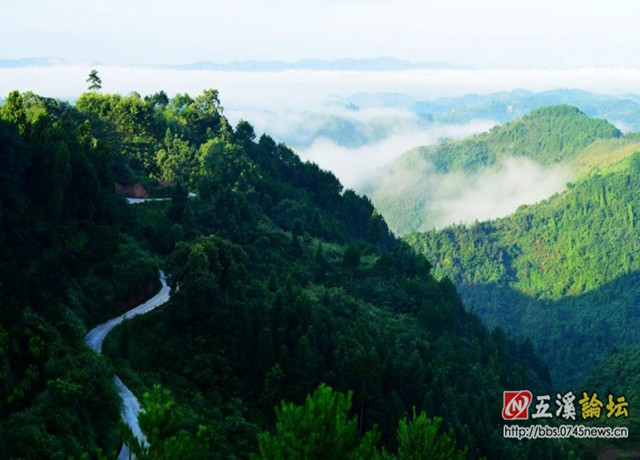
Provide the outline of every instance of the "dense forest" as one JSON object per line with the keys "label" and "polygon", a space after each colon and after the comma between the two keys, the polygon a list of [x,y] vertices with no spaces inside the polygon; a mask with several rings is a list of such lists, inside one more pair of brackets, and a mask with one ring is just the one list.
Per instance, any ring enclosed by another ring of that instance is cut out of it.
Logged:
{"label": "dense forest", "polygon": [[[487,329],[476,314],[466,311],[451,281],[433,278],[429,261],[396,238],[368,199],[342,187],[334,175],[306,162],[267,135],[258,136],[246,120],[230,126],[215,90],[206,90],[200,95],[110,95],[91,90],[72,104],[28,93],[11,92],[0,110],[0,213],[1,225],[0,342],[1,349],[0,458],[66,458],[115,452],[125,432],[118,428],[119,403],[112,379],[114,370],[145,402],[153,457],[171,448],[209,458],[272,458],[297,452],[311,456],[332,442],[336,458],[377,456],[411,458],[412,449],[447,458],[459,456],[498,458],[565,458],[574,446],[562,441],[513,441],[502,437],[502,391],[515,388],[552,392],[548,370],[529,344],[518,344],[499,329]],[[83,342],[85,331],[150,296],[157,287],[157,267],[166,270],[174,293],[170,303],[147,316],[124,322],[105,342],[106,358],[93,354]],[[141,184],[148,193],[170,199],[130,206],[114,189]],[[317,438],[323,431],[336,434],[330,441]]]}
{"label": "dense forest", "polygon": [[609,168],[569,185],[566,191],[538,204],[523,207],[510,217],[468,226],[454,226],[438,231],[408,235],[406,240],[433,261],[436,278],[447,276],[458,286],[467,307],[475,310],[489,325],[500,326],[521,339],[528,338],[549,365],[554,385],[579,385],[589,374],[596,364],[615,349],[638,343],[638,274],[640,270],[637,212],[640,207],[640,153],[636,153]]}
{"label": "dense forest", "polygon": [[11,93],[0,110],[0,218],[1,222],[0,329],[2,398],[0,402],[0,458],[64,458],[100,447],[110,450],[118,445],[117,425],[119,400],[111,379],[112,367],[88,349],[83,340],[87,327],[111,316],[135,297],[153,289],[157,260],[143,248],[132,232],[137,222],[122,198],[114,193],[113,167],[116,138],[105,125],[84,115],[66,103],[29,94]]}
{"label": "dense forest", "polygon": [[508,156],[527,157],[545,165],[561,162],[576,155],[597,139],[617,138],[623,134],[606,120],[590,118],[576,108],[566,105],[538,108],[529,114],[504,125],[497,126],[489,131],[459,142],[445,142],[432,147],[418,148],[413,155],[426,156],[434,165],[437,171],[446,172],[456,170],[474,172],[480,169],[497,165]]}

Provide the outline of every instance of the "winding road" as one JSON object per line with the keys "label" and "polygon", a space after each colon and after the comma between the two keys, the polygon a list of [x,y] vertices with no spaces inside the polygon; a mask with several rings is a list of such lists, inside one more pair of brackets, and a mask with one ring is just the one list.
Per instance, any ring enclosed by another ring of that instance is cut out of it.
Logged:
{"label": "winding road", "polygon": [[[124,320],[135,316],[144,314],[162,305],[168,301],[170,296],[170,288],[167,284],[164,272],[160,270],[159,277],[162,287],[160,291],[153,297],[143,303],[121,315],[95,327],[86,334],[85,339],[88,346],[99,354],[102,352],[102,343],[107,334],[116,326]],[[131,429],[136,438],[146,444],[146,439],[139,426],[137,416],[141,408],[140,404],[135,396],[124,384],[117,376],[114,376],[115,384],[123,401],[123,405],[121,411],[122,419]],[[124,445],[120,452],[118,458],[125,460],[131,457],[128,447]]]}

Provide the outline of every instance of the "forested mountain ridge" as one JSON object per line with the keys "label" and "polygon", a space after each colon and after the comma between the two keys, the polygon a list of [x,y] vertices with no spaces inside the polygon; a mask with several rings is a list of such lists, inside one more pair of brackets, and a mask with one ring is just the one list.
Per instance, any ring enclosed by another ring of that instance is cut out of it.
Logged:
{"label": "forested mountain ridge", "polygon": [[[447,205],[456,206],[457,200],[469,199],[473,188],[480,188],[483,180],[498,181],[502,179],[515,182],[514,175],[534,175],[542,179],[546,176],[563,177],[573,180],[622,160],[640,148],[640,143],[632,136],[623,137],[619,130],[605,120],[590,118],[574,107],[562,105],[537,109],[523,117],[461,141],[446,141],[432,146],[416,148],[402,155],[381,174],[381,179],[371,186],[370,193],[373,201],[397,233],[402,234],[412,231],[422,231],[437,227],[443,213],[440,208]],[[499,202],[509,199],[494,191],[494,199]],[[540,187],[559,191],[557,182],[554,187],[550,185]],[[532,191],[523,190],[523,197],[531,197]],[[481,202],[480,206],[489,207],[491,202]]]}
{"label": "forested mountain ridge", "polygon": [[[323,381],[341,392],[353,391],[353,412],[362,433],[377,425],[384,447],[394,452],[396,425],[416,407],[453,429],[456,445],[473,455],[519,457],[566,456],[567,445],[550,441],[513,443],[501,437],[501,395],[505,387],[549,391],[549,372],[532,350],[484,327],[476,315],[466,312],[451,282],[434,280],[429,262],[393,236],[369,200],[343,188],[335,177],[264,135],[257,140],[251,124],[243,120],[233,129],[224,116],[216,90],[208,90],[194,99],[184,93],[171,99],[161,92],[147,97],[85,93],[72,105],[28,93],[11,93],[0,110],[2,257],[0,344],[3,351],[0,378],[5,396],[0,402],[0,457],[61,458],[116,449],[118,408],[110,363],[138,394],[160,382],[175,395],[185,419],[180,428],[206,427],[211,458],[245,457],[257,449],[257,432],[274,428],[274,407],[282,399],[299,403]],[[103,346],[112,362],[92,354],[83,343],[84,332],[140,293],[139,287],[151,289],[158,265],[165,267],[175,292],[170,303],[148,317],[125,322]],[[114,182],[134,184],[138,179],[174,182],[170,201],[131,206],[114,193]],[[189,200],[189,189],[198,195]]]}
{"label": "forested mountain ridge", "polygon": [[452,226],[442,230],[408,235],[405,240],[433,261],[435,277],[449,276],[459,288],[466,306],[475,310],[491,325],[499,325],[520,338],[528,337],[549,365],[555,385],[579,384],[598,363],[614,349],[638,342],[638,275],[640,271],[637,212],[640,207],[640,152],[607,170],[592,174],[573,184],[565,191],[535,205],[523,207],[512,216],[469,226]]}
{"label": "forested mountain ridge", "polygon": [[575,156],[597,139],[619,138],[623,134],[606,120],[590,118],[576,108],[568,105],[560,105],[537,109],[522,117],[506,124],[497,126],[486,132],[461,141],[444,142],[433,146],[417,148],[408,153],[406,161],[410,161],[413,156],[425,158],[432,162],[438,172],[460,171],[475,172],[481,169],[498,165],[508,157],[526,157],[544,165],[548,165],[563,162]]}

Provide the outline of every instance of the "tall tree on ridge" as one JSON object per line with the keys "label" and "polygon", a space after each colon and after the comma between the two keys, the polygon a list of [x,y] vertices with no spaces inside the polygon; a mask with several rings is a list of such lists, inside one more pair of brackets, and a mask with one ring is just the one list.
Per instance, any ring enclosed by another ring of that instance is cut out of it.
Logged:
{"label": "tall tree on ridge", "polygon": [[91,91],[98,91],[102,88],[101,84],[102,84],[101,78],[98,76],[98,72],[96,69],[92,69],[89,74],[88,78],[86,80],[89,84],[88,90]]}

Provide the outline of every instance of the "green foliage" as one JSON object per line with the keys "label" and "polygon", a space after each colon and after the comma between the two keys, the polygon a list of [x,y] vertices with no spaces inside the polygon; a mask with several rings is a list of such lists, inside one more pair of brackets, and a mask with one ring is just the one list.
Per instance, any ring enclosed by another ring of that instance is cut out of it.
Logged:
{"label": "green foliage", "polygon": [[[80,327],[56,330],[35,314],[26,315],[21,321],[15,321],[5,339],[12,349],[4,358],[5,370],[7,397],[2,399],[0,426],[8,452],[7,457],[34,458],[64,458],[69,455],[79,456],[83,451],[92,451],[99,447],[116,446],[115,422],[118,417],[119,400],[111,382],[111,371],[101,359],[88,350],[79,347],[83,331]],[[63,321],[78,322],[71,313],[65,311]],[[29,351],[27,356],[21,356],[20,347]],[[64,332],[69,335],[66,340],[60,334]],[[21,373],[20,366],[28,366]],[[19,337],[20,332],[28,337]]]}
{"label": "green foliage", "polygon": [[140,427],[146,438],[146,443],[137,440],[129,427],[121,422],[121,429],[124,441],[130,448],[131,452],[139,459],[174,459],[181,458],[197,460],[209,458],[209,443],[205,427],[200,426],[195,436],[190,435],[187,431],[180,429],[183,417],[176,406],[170,392],[159,385],[154,385],[152,392],[146,392],[143,397],[143,408],[138,417]]}
{"label": "green foliage", "polygon": [[351,407],[352,393],[344,394],[334,392],[331,387],[321,384],[313,393],[307,397],[303,406],[282,402],[281,407],[276,409],[276,425],[274,435],[267,432],[258,435],[258,454],[251,457],[255,459],[284,459],[288,458],[309,459],[371,459],[376,453],[376,445],[380,436],[375,429],[359,436],[357,419],[348,417]]}
{"label": "green foliage", "polygon": [[454,226],[438,231],[409,235],[406,241],[434,261],[434,274],[439,277],[449,276],[459,287],[467,307],[475,309],[490,325],[500,326],[520,338],[528,337],[550,366],[554,382],[559,385],[578,384],[612,348],[638,342],[638,324],[634,313],[638,296],[637,281],[640,263],[636,255],[640,249],[637,236],[637,210],[640,206],[640,176],[633,171],[636,157],[632,156],[626,162],[600,174],[595,174],[571,186],[568,190],[542,203],[522,208],[510,217],[471,226]]}
{"label": "green foliage", "polygon": [[376,427],[364,433],[358,433],[358,420],[350,417],[352,393],[345,395],[322,383],[312,394],[308,395],[303,406],[282,401],[280,407],[276,409],[276,424],[274,433],[264,432],[258,436],[258,452],[250,457],[254,459],[274,459],[297,458],[303,459],[320,458],[334,459],[353,458],[365,459],[376,458],[413,460],[418,459],[464,459],[467,455],[467,449],[458,450],[452,433],[439,433],[443,420],[438,417],[431,419],[422,411],[418,417],[414,407],[412,420],[401,419],[398,424],[397,432],[398,446],[397,454],[391,454],[386,451],[380,452],[377,447],[380,437]]}
{"label": "green foliage", "polygon": [[609,162],[614,162],[630,154],[629,148],[638,147],[638,142],[622,138],[621,132],[605,120],[590,118],[574,107],[562,105],[537,109],[525,116],[485,132],[460,141],[445,141],[432,146],[415,148],[398,158],[387,170],[387,178],[372,186],[370,193],[379,210],[384,214],[394,231],[403,234],[413,231],[422,231],[430,229],[437,225],[438,211],[433,202],[437,200],[445,205],[452,192],[447,192],[448,184],[456,184],[466,179],[472,182],[477,174],[484,174],[503,167],[509,159],[527,159],[537,165],[550,166],[559,164],[586,173]]}
{"label": "green foliage", "polygon": [[194,169],[198,167],[195,153],[195,149],[190,145],[188,141],[176,135],[172,135],[171,131],[168,128],[166,134],[164,141],[164,148],[160,148],[156,154],[156,159],[159,169],[159,179],[169,182],[174,182],[178,181],[193,184]]}
{"label": "green foliage", "polygon": [[[126,235],[127,217],[126,204],[114,196],[111,165],[114,155],[112,139],[99,124],[89,120],[69,104],[30,93],[12,92],[0,110],[0,223],[0,339],[3,352],[0,361],[0,456],[11,458],[65,458],[100,449],[110,452],[117,446],[118,399],[112,381],[112,370],[83,344],[86,325],[114,315],[114,308],[155,277],[156,262],[140,249],[137,242]],[[134,266],[138,271],[135,276],[125,272]],[[155,268],[147,272],[147,262]],[[139,283],[134,291],[131,283]]]}
{"label": "green foliage", "polygon": [[[264,134],[256,143],[252,127],[244,121],[230,137],[219,131],[203,143],[194,142],[198,166],[192,169],[199,195],[187,201],[189,220],[179,219],[175,205],[149,204],[139,211],[153,246],[168,252],[166,267],[174,290],[171,307],[130,323],[126,336],[116,331],[113,340],[127,340],[125,347],[104,345],[109,356],[126,348],[130,365],[147,378],[148,386],[161,380],[193,415],[194,424],[206,424],[219,452],[245,453],[256,451],[255,429],[273,427],[272,405],[284,398],[298,404],[322,381],[345,393],[351,390],[360,433],[378,425],[383,445],[394,446],[397,423],[412,405],[444,419],[447,427],[466,434],[465,441],[473,455],[507,452],[513,455],[528,451],[529,447],[515,448],[490,435],[501,414],[494,401],[505,387],[528,385],[532,388],[548,388],[547,371],[535,356],[497,333],[487,332],[474,315],[466,314],[451,282],[438,282],[429,274],[430,264],[394,237],[369,200],[343,188],[333,175],[299,159],[292,151]],[[175,97],[163,111],[166,116],[186,110],[194,101],[184,95]],[[169,221],[185,232],[172,248],[159,240],[166,236]],[[467,395],[472,391],[482,403],[471,406]],[[221,408],[213,414],[202,406]],[[233,432],[242,426],[243,435]],[[226,422],[229,416],[237,425]]]}
{"label": "green foliage", "polygon": [[599,394],[602,400],[606,400],[608,394],[613,394],[616,398],[623,395],[629,404],[629,417],[621,419],[609,419],[610,422],[629,427],[631,437],[637,440],[640,426],[640,411],[631,409],[640,405],[640,394],[638,390],[640,383],[640,346],[634,345],[619,352],[615,350],[597,366],[583,384],[585,388],[600,390]]}
{"label": "green foliage", "polygon": [[[131,323],[126,336],[130,364],[145,376],[161,372],[162,380],[194,414],[198,424],[206,423],[219,441],[215,448],[224,451],[256,451],[255,438],[245,438],[233,433],[222,415],[205,414],[203,407],[224,401],[241,400],[240,426],[272,427],[272,405],[284,398],[298,403],[322,381],[344,392],[352,391],[352,402],[359,415],[358,430],[364,432],[378,424],[384,445],[394,445],[396,424],[411,404],[446,418],[448,428],[464,431],[464,426],[472,420],[475,427],[465,439],[474,453],[514,450],[487,435],[499,421],[495,398],[504,388],[527,383],[532,388],[547,388],[544,367],[530,353],[525,361],[519,348],[498,333],[488,333],[474,315],[466,314],[450,282],[436,282],[429,274],[429,264],[400,243],[392,252],[371,247],[365,238],[351,251],[360,256],[356,273],[342,261],[349,246],[313,238],[299,228],[289,233],[264,221],[255,231],[254,241],[239,243],[217,235],[201,236],[177,244],[166,262],[174,290],[171,307]],[[191,205],[197,222],[206,205],[193,201]],[[109,345],[109,338],[104,351],[111,356],[123,347]],[[467,401],[471,391],[480,402],[481,410]],[[293,239],[298,238],[299,252],[290,252]]]}
{"label": "green foliage", "polygon": [[96,69],[92,69],[90,72],[88,77],[86,81],[89,85],[88,90],[91,91],[99,91],[102,87],[102,82],[100,78]]}
{"label": "green foliage", "polygon": [[199,193],[206,199],[212,197],[220,188],[227,188],[234,192],[247,193],[258,178],[256,168],[240,146],[228,143],[218,137],[201,145],[198,153],[202,170],[199,181]]}
{"label": "green foliage", "polygon": [[[110,370],[98,356],[90,359],[81,339],[86,325],[98,323],[153,292],[156,266],[163,261],[173,290],[171,303],[149,315],[126,322],[105,342],[104,351],[139,387],[151,388],[159,382],[172,393],[154,389],[147,399],[146,428],[150,446],[138,446],[142,457],[155,448],[180,459],[191,447],[214,458],[246,457],[258,449],[256,432],[274,429],[273,404],[284,399],[300,404],[322,381],[350,397],[324,397],[322,406],[338,412],[353,404],[359,418],[342,417],[336,433],[353,434],[354,444],[339,444],[357,453],[374,445],[373,427],[377,425],[382,446],[395,447],[397,423],[412,407],[441,418],[446,430],[453,429],[472,456],[522,457],[537,452],[534,443],[513,444],[493,433],[501,426],[499,396],[505,388],[548,389],[548,373],[529,347],[518,345],[499,331],[487,331],[476,315],[466,312],[451,282],[434,279],[429,262],[393,236],[369,199],[343,187],[334,175],[300,159],[293,151],[264,134],[257,140],[249,122],[240,122],[234,132],[226,120],[216,90],[205,90],[201,96],[177,95],[171,99],[161,92],[149,97],[84,93],[73,106],[31,94],[12,93],[0,111],[1,166],[0,207],[0,349],[0,384],[6,396],[0,407],[0,446],[10,457],[47,458],[46,445],[54,457],[115,449],[117,410]],[[114,178],[176,181],[171,200],[130,206],[114,193]],[[547,452],[562,453],[564,447],[550,444]],[[181,421],[174,419],[176,406],[182,409]],[[41,440],[44,444],[26,443],[27,438]],[[95,405],[107,400],[108,411]]]}
{"label": "green foliage", "polygon": [[467,454],[466,449],[462,451],[456,449],[456,445],[451,433],[439,433],[443,420],[437,417],[430,420],[424,412],[417,415],[414,407],[412,419],[409,421],[405,419],[400,420],[397,433],[399,445],[398,450],[398,459],[407,460],[434,459],[444,460],[455,459],[462,460],[466,458]]}
{"label": "green foliage", "polygon": [[616,138],[622,135],[620,131],[605,120],[590,118],[575,107],[564,105],[536,109],[522,118],[460,142],[447,142],[415,152],[420,155],[428,155],[438,171],[477,171],[482,168],[489,167],[500,164],[502,160],[510,156],[531,158],[544,165],[562,162],[576,155],[597,139]]}

